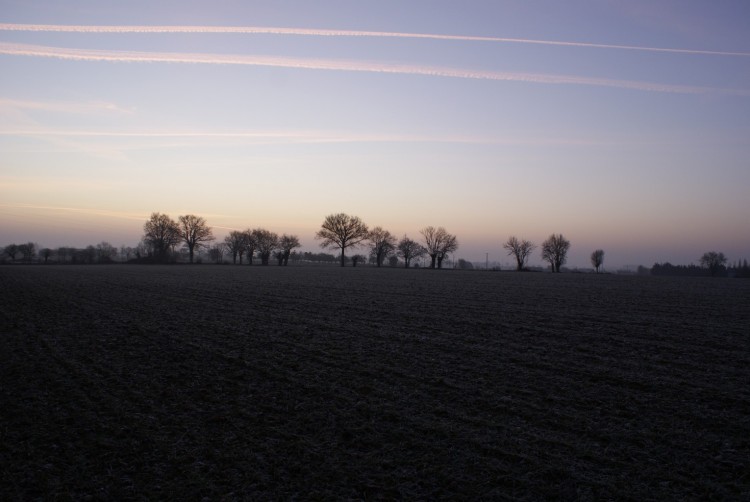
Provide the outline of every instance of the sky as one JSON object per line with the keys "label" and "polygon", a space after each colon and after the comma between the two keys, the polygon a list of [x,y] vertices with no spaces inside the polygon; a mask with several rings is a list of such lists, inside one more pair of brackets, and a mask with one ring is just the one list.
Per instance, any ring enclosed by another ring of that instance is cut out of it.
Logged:
{"label": "sky", "polygon": [[[442,226],[459,238],[455,258],[511,264],[502,244],[511,234],[538,244],[555,232],[571,240],[568,265],[587,268],[592,250],[605,250],[605,269],[658,263],[695,263],[706,250],[722,251],[731,262],[750,257],[750,3],[743,0],[714,2],[688,0],[454,1],[432,0],[210,1],[0,0],[0,245],[32,241],[45,247],[80,246],[106,241],[116,245],[137,245],[150,212],[203,215],[220,239],[233,229],[261,228],[298,235],[305,251],[321,250],[314,236],[326,214],[345,212],[397,235],[417,239],[424,226]],[[543,264],[537,250],[529,264]]]}

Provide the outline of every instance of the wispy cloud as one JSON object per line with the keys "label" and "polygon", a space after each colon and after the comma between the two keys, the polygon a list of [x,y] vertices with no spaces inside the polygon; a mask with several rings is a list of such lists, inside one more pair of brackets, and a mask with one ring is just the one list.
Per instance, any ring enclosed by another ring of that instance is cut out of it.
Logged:
{"label": "wispy cloud", "polygon": [[522,82],[540,84],[567,85],[579,85],[620,88],[642,91],[690,94],[715,93],[746,96],[750,94],[749,90],[724,89],[615,79],[597,78],[573,75],[561,75],[518,72],[503,72],[422,65],[394,64],[367,61],[249,55],[157,52],[120,51],[65,48],[15,43],[0,43],[0,54],[20,56],[53,58],[84,61],[180,63],[263,66],[302,69],[404,74],[469,79]]}
{"label": "wispy cloud", "polygon": [[235,34],[267,34],[301,36],[402,38],[503,43],[527,44],[587,48],[624,50],[738,57],[750,57],[750,52],[732,51],[720,51],[610,44],[515,38],[415,33],[345,30],[266,27],[193,26],[155,26],[137,25],[123,26],[101,25],[53,25],[0,23],[0,31],[62,32],[89,33],[208,33]]}
{"label": "wispy cloud", "polygon": [[133,111],[119,106],[113,103],[92,101],[92,102],[43,101],[21,100],[0,98],[0,110],[5,109],[9,109],[54,112],[86,114],[107,113],[113,113],[132,114]]}
{"label": "wispy cloud", "polygon": [[106,210],[91,208],[83,208],[59,206],[38,205],[30,204],[14,204],[0,203],[0,209],[10,210],[15,209],[60,212],[64,212],[123,219],[145,221],[148,217],[148,213],[139,213],[116,211]]}
{"label": "wispy cloud", "polygon": [[[338,143],[442,143],[489,145],[532,146],[544,145],[551,146],[579,146],[602,145],[602,141],[591,138],[579,138],[560,136],[555,137],[492,135],[483,136],[471,135],[451,135],[359,133],[332,131],[188,131],[181,130],[121,131],[82,130],[38,128],[0,128],[0,136],[19,136],[53,138],[95,138],[128,139],[148,139],[190,140],[180,145],[184,147],[194,145],[200,140],[218,141],[223,140],[237,140],[247,144],[315,144]],[[168,146],[174,146],[174,142],[169,142]]]}

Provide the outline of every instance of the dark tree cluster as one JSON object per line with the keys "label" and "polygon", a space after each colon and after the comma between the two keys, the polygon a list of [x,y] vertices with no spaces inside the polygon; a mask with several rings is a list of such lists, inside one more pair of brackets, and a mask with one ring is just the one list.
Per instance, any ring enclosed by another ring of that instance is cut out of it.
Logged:
{"label": "dark tree cluster", "polygon": [[120,251],[105,240],[96,245],[91,245],[81,248],[62,246],[54,249],[45,247],[41,248],[35,243],[18,244],[11,244],[2,248],[0,261],[11,263],[26,263],[37,262],[45,264],[55,263],[60,264],[100,264],[113,263],[120,255],[124,256],[126,251],[132,249],[123,247]]}
{"label": "dark tree cluster", "polygon": [[232,263],[241,265],[246,255],[248,265],[253,265],[253,258],[257,255],[262,265],[267,266],[272,256],[277,260],[279,265],[287,266],[294,250],[302,246],[297,236],[284,234],[280,236],[273,232],[263,228],[256,228],[243,231],[231,231],[225,238],[223,244],[228,253],[232,256]]}
{"label": "dark tree cluster", "polygon": [[[321,241],[321,247],[340,250],[340,264],[344,267],[347,261],[345,250],[367,244],[369,248],[371,261],[380,268],[387,258],[390,266],[397,266],[399,257],[403,259],[404,267],[409,268],[414,260],[426,255],[431,256],[430,268],[441,268],[445,258],[457,250],[458,242],[456,236],[449,233],[442,227],[437,228],[430,226],[423,228],[420,232],[424,243],[415,241],[405,235],[400,241],[388,231],[379,226],[371,230],[360,218],[342,213],[327,215],[315,237]],[[353,255],[350,260],[353,266],[366,260],[365,255]]]}
{"label": "dark tree cluster", "polygon": [[[542,243],[541,254],[542,259],[549,262],[552,272],[561,273],[561,267],[567,262],[567,254],[571,244],[562,234],[552,234]],[[509,255],[514,257],[516,261],[516,270],[520,271],[526,268],[528,260],[536,246],[531,241],[525,240],[521,240],[512,235],[503,245]],[[603,263],[603,251],[601,251],[601,260]],[[598,267],[601,262],[596,267],[598,272]],[[592,263],[594,258],[592,254]]]}
{"label": "dark tree cluster", "polygon": [[739,261],[730,266],[727,265],[728,260],[722,252],[710,251],[705,253],[700,257],[698,265],[694,264],[686,265],[674,265],[668,262],[662,263],[656,263],[652,266],[650,271],[651,275],[664,276],[700,276],[735,277],[746,278],[750,277],[750,268],[746,259],[740,262]]}

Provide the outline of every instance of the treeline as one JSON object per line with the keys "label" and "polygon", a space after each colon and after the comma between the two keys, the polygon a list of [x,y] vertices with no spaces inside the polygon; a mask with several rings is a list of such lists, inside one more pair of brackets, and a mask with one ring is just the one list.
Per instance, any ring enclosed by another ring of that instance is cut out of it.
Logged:
{"label": "treeline", "polygon": [[746,259],[741,262],[737,262],[731,265],[722,265],[712,269],[694,264],[686,265],[674,265],[668,262],[662,263],[655,263],[650,270],[650,275],[661,276],[712,276],[727,277],[750,278],[750,267]]}
{"label": "treeline", "polygon": [[[427,257],[429,268],[442,268],[446,258],[456,252],[459,246],[457,237],[442,227],[426,226],[419,231],[420,239],[413,239],[406,235],[399,239],[384,228],[377,226],[371,229],[360,218],[343,213],[327,215],[315,236],[321,247],[340,250],[339,257],[327,253],[297,252],[302,245],[297,235],[281,235],[261,227],[243,230],[233,230],[221,241],[217,241],[210,226],[203,217],[190,214],[180,216],[175,220],[165,214],[154,212],[144,224],[144,233],[139,243],[134,247],[124,246],[117,248],[106,241],[83,248],[61,247],[55,249],[41,248],[34,243],[10,244],[1,249],[0,260],[5,263],[48,263],[101,264],[118,262],[139,263],[213,262],[217,264],[224,263],[231,257],[231,263],[252,265],[256,259],[263,265],[268,265],[273,259],[281,266],[302,261],[306,262],[357,266],[361,263],[369,263],[379,267],[386,263],[393,267],[419,265],[420,258]],[[657,263],[650,269],[639,267],[638,274],[649,273],[653,275],[703,275],[745,277],[750,276],[747,260],[727,267],[727,259],[722,252],[709,251],[700,258],[700,265],[673,265],[669,263]],[[562,272],[571,244],[563,235],[552,233],[540,246],[542,260],[548,262],[551,272]],[[517,271],[528,270],[528,260],[538,245],[511,235],[502,245],[508,255],[515,258]],[[602,270],[605,252],[598,248],[590,254],[591,265],[597,273]],[[367,255],[360,254],[346,255],[346,250],[364,246],[369,251]],[[474,265],[460,258],[454,265],[461,269],[471,269]]]}

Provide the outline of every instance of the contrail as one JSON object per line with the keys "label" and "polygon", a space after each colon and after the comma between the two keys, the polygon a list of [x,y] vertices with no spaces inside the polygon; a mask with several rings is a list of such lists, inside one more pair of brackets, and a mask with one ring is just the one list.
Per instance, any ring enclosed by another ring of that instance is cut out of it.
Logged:
{"label": "contrail", "polygon": [[121,212],[105,210],[85,208],[81,208],[58,206],[50,206],[27,204],[5,204],[0,204],[0,208],[11,209],[33,209],[40,210],[63,211],[79,213],[83,213],[100,216],[106,216],[132,220],[142,220],[147,218],[149,214],[131,213]]}
{"label": "contrail", "polygon": [[23,56],[55,58],[70,60],[124,62],[154,62],[260,66],[318,70],[327,70],[403,74],[501,81],[510,81],[543,84],[571,84],[620,88],[643,91],[690,94],[716,93],[745,96],[750,94],[748,90],[723,89],[636,81],[563,75],[459,69],[446,67],[380,63],[375,62],[268,56],[190,53],[121,51],[65,48],[13,43],[0,43],[0,54]]}
{"label": "contrail", "polygon": [[297,28],[263,27],[199,26],[155,26],[137,25],[123,26],[101,25],[97,26],[83,25],[56,25],[0,23],[0,31],[64,32],[85,33],[206,33],[229,34],[265,34],[303,36],[401,38],[480,42],[527,44],[572,47],[642,51],[702,55],[750,57],[750,52],[718,51],[656,47],[578,42],[480,36],[449,35],[435,34],[393,32]]}
{"label": "contrail", "polygon": [[578,146],[602,144],[602,142],[588,139],[570,138],[519,138],[490,136],[442,135],[386,134],[371,133],[365,134],[331,131],[194,131],[169,130],[115,131],[54,129],[7,129],[0,129],[0,136],[57,137],[79,137],[137,139],[163,138],[212,139],[245,140],[249,142],[314,143],[445,143],[516,145],[520,146],[539,145]]}

